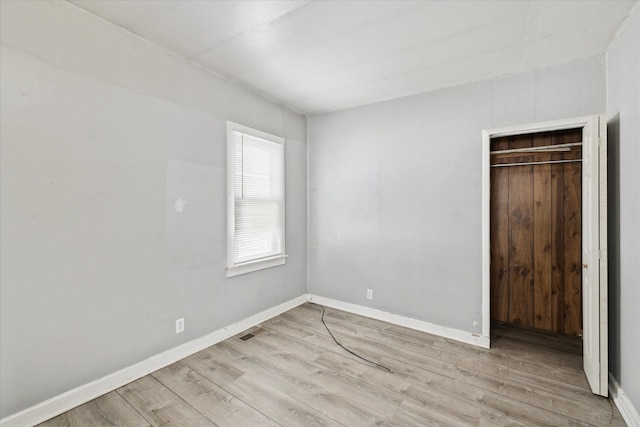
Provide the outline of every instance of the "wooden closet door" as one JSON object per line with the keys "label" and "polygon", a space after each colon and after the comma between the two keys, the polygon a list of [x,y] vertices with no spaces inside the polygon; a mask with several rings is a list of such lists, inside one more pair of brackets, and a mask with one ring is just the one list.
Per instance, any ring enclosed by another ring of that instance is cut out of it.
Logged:
{"label": "wooden closet door", "polygon": [[[581,162],[571,163],[523,165],[491,168],[491,318],[495,320],[575,335],[581,334]],[[491,151],[573,143],[581,141],[581,129],[496,138],[491,143]],[[492,156],[492,164],[506,164],[581,159],[581,147],[571,147],[571,152],[515,153]]]}

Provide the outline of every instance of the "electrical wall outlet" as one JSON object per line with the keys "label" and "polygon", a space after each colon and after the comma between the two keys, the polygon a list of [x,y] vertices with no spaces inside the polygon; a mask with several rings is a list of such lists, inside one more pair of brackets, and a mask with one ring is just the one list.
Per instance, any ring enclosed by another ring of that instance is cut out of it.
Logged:
{"label": "electrical wall outlet", "polygon": [[373,298],[373,290],[371,289],[367,289],[367,292],[366,297],[368,300],[372,300]]}
{"label": "electrical wall outlet", "polygon": [[182,333],[184,330],[185,325],[184,322],[184,318],[181,318],[176,320],[176,334]]}

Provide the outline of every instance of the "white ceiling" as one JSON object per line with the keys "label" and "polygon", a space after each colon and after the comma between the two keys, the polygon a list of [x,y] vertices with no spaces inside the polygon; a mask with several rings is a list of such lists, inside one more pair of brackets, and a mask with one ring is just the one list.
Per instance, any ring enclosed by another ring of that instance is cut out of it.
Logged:
{"label": "white ceiling", "polygon": [[309,115],[333,111],[550,65],[605,52],[615,34],[637,1],[478,1],[321,1],[295,0],[251,1],[71,0],[75,4],[185,58],[294,110]]}

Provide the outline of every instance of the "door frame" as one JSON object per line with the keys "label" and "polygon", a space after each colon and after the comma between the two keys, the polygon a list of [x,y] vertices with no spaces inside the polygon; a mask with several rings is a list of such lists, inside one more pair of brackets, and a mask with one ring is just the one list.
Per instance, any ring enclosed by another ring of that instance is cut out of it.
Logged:
{"label": "door frame", "polygon": [[[594,378],[588,378],[593,392],[604,396],[608,395],[608,358],[607,293],[606,208],[606,116],[601,114],[534,123],[501,127],[482,130],[482,336],[490,343],[490,326],[491,322],[490,309],[490,143],[492,138],[539,132],[555,131],[567,129],[588,127],[591,131],[591,139],[595,138],[596,150],[600,160],[597,172],[599,179],[599,204],[600,214],[596,222],[600,227],[585,229],[589,226],[582,221],[583,234],[590,231],[595,242],[598,242],[599,266],[598,294],[599,306],[599,326],[597,334],[599,344],[598,361],[599,375]],[[588,310],[583,308],[583,316],[587,315]],[[583,329],[587,320],[583,319]],[[583,290],[583,302],[585,290]],[[585,184],[583,179],[583,188]]]}

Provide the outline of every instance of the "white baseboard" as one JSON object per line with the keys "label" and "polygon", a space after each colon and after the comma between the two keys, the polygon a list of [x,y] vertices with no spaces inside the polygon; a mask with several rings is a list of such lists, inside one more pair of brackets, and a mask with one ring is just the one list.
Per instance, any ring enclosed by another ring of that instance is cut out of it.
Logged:
{"label": "white baseboard", "polygon": [[640,415],[614,377],[609,372],[609,387],[610,395],[620,412],[624,420],[629,427],[640,427]]}
{"label": "white baseboard", "polygon": [[305,294],[298,297],[201,337],[166,351],[99,379],[73,389],[19,412],[4,418],[0,420],[0,427],[18,427],[33,426],[116,389],[133,381],[235,335],[308,301],[309,295]]}
{"label": "white baseboard", "polygon": [[[490,348],[490,338],[461,330],[450,328],[372,308],[311,294],[304,294],[298,297],[245,319],[142,361],[138,363],[66,392],[0,420],[0,427],[16,427],[33,426],[56,416],[162,368],[281,314],[306,302],[311,302],[401,326],[485,348]],[[609,387],[611,396],[629,427],[640,427],[640,415],[614,377],[609,373]]]}
{"label": "white baseboard", "polygon": [[416,319],[398,315],[372,308],[319,296],[315,295],[309,295],[309,301],[322,305],[390,323],[401,326],[450,339],[473,345],[485,348],[490,348],[490,338],[460,330],[437,325]]}
{"label": "white baseboard", "polygon": [[360,315],[481,347],[489,348],[489,338],[456,329],[449,328],[367,307],[310,294],[304,294],[298,297],[206,335],[161,353],[128,367],[91,382],[75,388],[24,410],[0,420],[0,427],[20,427],[36,425],[149,374],[259,324],[308,301]]}

